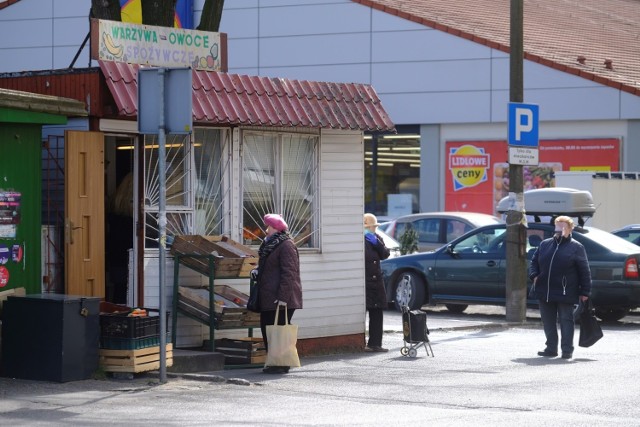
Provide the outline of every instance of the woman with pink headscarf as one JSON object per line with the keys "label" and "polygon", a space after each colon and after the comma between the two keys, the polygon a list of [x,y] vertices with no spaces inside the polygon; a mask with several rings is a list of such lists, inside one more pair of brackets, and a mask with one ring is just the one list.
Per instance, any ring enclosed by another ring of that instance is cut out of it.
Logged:
{"label": "woman with pink headscarf", "polygon": [[[302,291],[300,273],[299,256],[297,248],[288,231],[288,226],[280,214],[266,214],[263,219],[266,229],[266,236],[259,249],[259,258],[257,279],[260,310],[260,317],[261,329],[265,347],[268,352],[268,345],[266,331],[266,326],[274,324],[277,305],[287,306],[288,321],[290,322],[295,310],[302,308]],[[270,366],[263,369],[265,373],[275,374],[288,373],[289,366]],[[285,311],[280,309],[278,324],[285,325]]]}

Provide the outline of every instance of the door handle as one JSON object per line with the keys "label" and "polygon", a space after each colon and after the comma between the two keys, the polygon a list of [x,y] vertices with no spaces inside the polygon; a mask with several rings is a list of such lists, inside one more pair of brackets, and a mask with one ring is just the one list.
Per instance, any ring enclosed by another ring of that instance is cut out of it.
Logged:
{"label": "door handle", "polygon": [[491,260],[487,262],[487,266],[490,267],[494,267],[496,264],[497,263],[493,260]]}
{"label": "door handle", "polygon": [[71,244],[75,243],[74,242],[73,235],[73,231],[82,228],[81,226],[74,226],[74,224],[71,220],[67,220],[65,226],[65,232],[67,241]]}

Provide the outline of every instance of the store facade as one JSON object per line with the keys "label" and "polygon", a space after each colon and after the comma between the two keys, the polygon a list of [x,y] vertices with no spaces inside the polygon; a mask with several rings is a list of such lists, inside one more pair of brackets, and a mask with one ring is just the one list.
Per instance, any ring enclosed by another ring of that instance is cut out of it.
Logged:
{"label": "store facade", "polygon": [[[264,236],[262,215],[274,211],[284,215],[300,251],[305,308],[295,316],[300,328],[301,354],[361,347],[364,342],[364,265],[361,226],[363,208],[363,131],[392,132],[394,127],[372,87],[367,85],[303,81],[229,74],[203,70],[192,70],[193,132],[189,135],[167,135],[167,240],[182,234],[222,235],[256,248]],[[99,60],[100,68],[66,71],[13,73],[0,79],[0,86],[22,87],[33,86],[48,92],[66,93],[98,104],[87,120],[69,124],[78,130],[74,135],[104,149],[104,155],[92,168],[105,173],[104,189],[92,188],[96,206],[103,202],[105,251],[106,300],[135,306],[158,307],[160,292],[158,234],[159,193],[157,136],[138,134],[138,66],[116,61]],[[187,318],[178,318],[177,347],[198,347],[208,335],[208,328]],[[164,290],[170,307],[173,284],[173,258],[168,255]],[[182,268],[180,284],[206,285],[206,278]],[[64,148],[70,135],[61,128],[48,128],[46,134]],[[232,279],[215,284],[227,284],[248,293],[247,280]],[[72,227],[75,240],[84,240],[84,227]],[[246,334],[246,331],[228,331],[220,336]],[[75,169],[73,164],[66,164],[65,174]],[[89,295],[96,291],[86,287],[84,294]],[[78,87],[91,88],[90,92],[78,91]]]}

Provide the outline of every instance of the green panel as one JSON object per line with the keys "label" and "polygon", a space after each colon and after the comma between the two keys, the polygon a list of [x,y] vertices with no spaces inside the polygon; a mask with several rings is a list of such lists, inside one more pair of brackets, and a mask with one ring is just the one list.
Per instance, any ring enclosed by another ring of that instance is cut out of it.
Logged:
{"label": "green panel", "polygon": [[67,117],[65,116],[47,113],[29,111],[16,109],[0,108],[0,123],[4,122],[7,123],[18,123],[41,124],[58,125],[67,123]]}
{"label": "green panel", "polygon": [[[41,126],[34,125],[0,124],[0,291],[24,286],[28,293],[41,293],[41,288],[41,138]],[[19,193],[19,200],[10,205],[6,200],[13,193]],[[22,248],[22,256],[19,260],[19,254],[14,248]],[[8,272],[8,279],[7,283],[2,282]]]}

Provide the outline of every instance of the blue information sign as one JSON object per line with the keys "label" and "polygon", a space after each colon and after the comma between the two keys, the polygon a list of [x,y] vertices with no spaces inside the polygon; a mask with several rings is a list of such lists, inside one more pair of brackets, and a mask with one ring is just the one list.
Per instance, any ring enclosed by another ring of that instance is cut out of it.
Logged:
{"label": "blue information sign", "polygon": [[513,103],[509,103],[508,108],[508,144],[514,146],[539,147],[539,106],[533,104]]}

